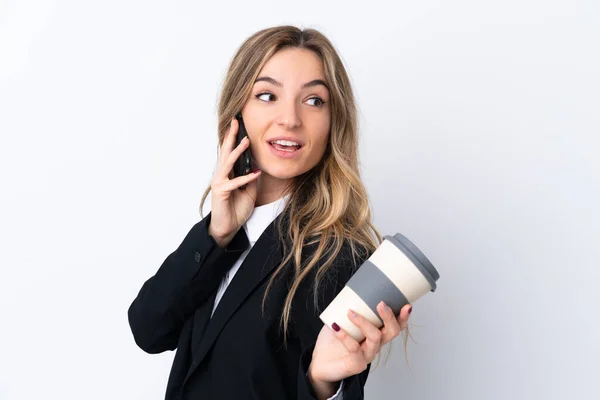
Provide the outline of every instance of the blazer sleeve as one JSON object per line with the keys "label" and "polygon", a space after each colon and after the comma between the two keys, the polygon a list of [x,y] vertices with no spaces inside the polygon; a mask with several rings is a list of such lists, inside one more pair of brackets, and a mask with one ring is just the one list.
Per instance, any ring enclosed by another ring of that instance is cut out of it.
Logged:
{"label": "blazer sleeve", "polygon": [[195,311],[198,306],[209,297],[211,293],[217,289],[222,277],[249,245],[244,229],[240,229],[226,249],[219,247],[208,231],[211,213],[192,227],[176,250],[166,257],[157,272],[144,283],[128,310],[128,320],[136,343],[142,350],[153,354],[175,349],[184,323]]}
{"label": "blazer sleeve", "polygon": [[[316,269],[303,280],[297,293],[292,313],[294,333],[299,340],[302,351],[300,361],[298,376],[298,400],[316,400],[315,394],[309,381],[307,375],[317,337],[324,324],[320,319],[319,315],[343,288],[355,272],[369,256],[367,250],[361,249],[358,256],[353,259],[350,246],[346,241],[332,266],[321,280],[318,292],[317,309],[315,309],[314,296],[314,280]],[[370,363],[365,370],[359,374],[345,378],[340,396],[345,400],[364,400],[364,389],[370,368]],[[316,268],[325,261],[325,257],[314,267]]]}

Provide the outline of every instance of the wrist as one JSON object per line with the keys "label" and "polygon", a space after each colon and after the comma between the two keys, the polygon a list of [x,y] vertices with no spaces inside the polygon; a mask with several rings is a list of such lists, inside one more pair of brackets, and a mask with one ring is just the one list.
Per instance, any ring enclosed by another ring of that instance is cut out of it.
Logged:
{"label": "wrist", "polygon": [[315,376],[314,371],[312,363],[308,367],[308,379],[318,400],[325,400],[333,396],[337,391],[341,382],[331,382],[321,379],[317,376]]}
{"label": "wrist", "polygon": [[209,235],[213,238],[219,247],[223,248],[227,246],[231,241],[235,235],[223,235],[216,232],[212,226],[213,225],[209,225],[208,230]]}

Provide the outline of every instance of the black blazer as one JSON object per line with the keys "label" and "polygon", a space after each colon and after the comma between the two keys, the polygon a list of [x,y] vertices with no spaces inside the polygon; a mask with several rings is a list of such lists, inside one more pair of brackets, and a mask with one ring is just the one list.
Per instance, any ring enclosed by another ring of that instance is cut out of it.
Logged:
{"label": "black blazer", "polygon": [[[284,348],[280,320],[283,303],[291,281],[293,268],[287,268],[285,274],[280,274],[270,290],[263,314],[261,304],[269,278],[282,260],[282,252],[275,226],[277,219],[269,225],[250,251],[228,287],[210,319],[216,293],[222,278],[249,245],[245,230],[241,228],[226,249],[220,248],[208,233],[209,215],[194,225],[177,249],[166,258],[155,275],[146,281],[128,311],[129,322],[135,341],[140,348],[149,353],[157,353],[177,349],[166,389],[166,400],[258,399],[263,400],[297,399],[302,400],[316,399],[306,376],[317,336],[323,325],[314,306],[312,283],[314,274],[307,277],[298,291],[292,307],[287,347]],[[346,242],[328,277],[324,278],[318,292],[318,310],[322,311],[333,299],[369,254],[353,260]],[[364,399],[364,388],[370,365],[363,373],[344,379],[343,400]],[[317,245],[306,245],[303,250],[305,260],[309,260]],[[282,213],[278,218],[288,218]]]}

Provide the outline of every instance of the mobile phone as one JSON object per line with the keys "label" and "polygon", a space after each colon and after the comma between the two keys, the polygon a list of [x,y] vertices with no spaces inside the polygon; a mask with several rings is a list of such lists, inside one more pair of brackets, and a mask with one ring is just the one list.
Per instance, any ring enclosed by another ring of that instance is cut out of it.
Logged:
{"label": "mobile phone", "polygon": [[[234,164],[233,171],[234,177],[246,175],[251,172],[252,159],[250,150],[249,146],[241,155]],[[238,131],[236,137],[236,147],[240,144],[244,137],[248,137],[241,113],[239,113],[235,116],[238,122]],[[244,185],[239,189],[242,189],[246,186]]]}

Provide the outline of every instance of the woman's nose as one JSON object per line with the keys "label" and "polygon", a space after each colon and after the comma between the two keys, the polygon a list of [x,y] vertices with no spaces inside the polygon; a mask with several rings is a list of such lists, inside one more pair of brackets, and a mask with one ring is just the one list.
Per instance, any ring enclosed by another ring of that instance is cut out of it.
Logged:
{"label": "woman's nose", "polygon": [[283,106],[282,104],[280,112],[277,119],[277,123],[287,129],[291,129],[296,128],[302,125],[301,119],[295,104],[288,104]]}

